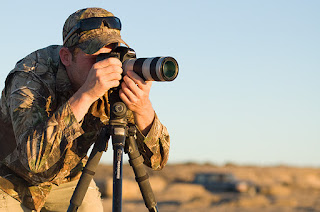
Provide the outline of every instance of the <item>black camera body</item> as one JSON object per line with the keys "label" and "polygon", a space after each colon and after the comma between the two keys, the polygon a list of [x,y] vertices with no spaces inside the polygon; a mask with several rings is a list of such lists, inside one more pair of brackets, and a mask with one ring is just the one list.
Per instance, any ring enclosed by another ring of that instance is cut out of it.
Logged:
{"label": "black camera body", "polygon": [[97,62],[110,57],[115,57],[119,59],[123,64],[123,74],[126,75],[127,71],[132,70],[136,73],[143,79],[146,81],[173,81],[177,77],[179,70],[177,61],[172,57],[163,57],[141,58],[136,58],[136,54],[134,50],[130,48],[122,46],[118,46],[109,53],[103,53],[97,56]]}

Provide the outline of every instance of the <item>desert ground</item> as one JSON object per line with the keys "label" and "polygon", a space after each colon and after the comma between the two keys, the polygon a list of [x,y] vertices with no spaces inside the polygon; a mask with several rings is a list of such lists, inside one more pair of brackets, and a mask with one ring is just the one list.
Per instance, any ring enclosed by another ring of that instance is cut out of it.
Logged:
{"label": "desert ground", "polygon": [[[255,166],[241,166],[233,164],[227,164],[222,166],[218,166],[211,164],[203,164],[188,163],[184,164],[168,164],[162,171],[156,171],[146,168],[150,178],[150,182],[157,201],[159,211],[164,212],[197,212],[201,211],[212,212],[312,212],[320,211],[320,168],[297,167],[281,166],[267,166],[263,167]],[[202,185],[192,184],[195,173],[204,172],[225,172],[232,173],[239,179],[252,181],[260,187],[260,192],[254,195],[235,193],[231,192],[213,193],[205,189]],[[148,211],[144,204],[139,188],[134,179],[134,174],[130,165],[124,165],[123,170],[123,203],[122,208],[124,212],[138,212]],[[97,171],[95,178],[103,198],[104,212],[112,212],[112,165],[100,164]]]}

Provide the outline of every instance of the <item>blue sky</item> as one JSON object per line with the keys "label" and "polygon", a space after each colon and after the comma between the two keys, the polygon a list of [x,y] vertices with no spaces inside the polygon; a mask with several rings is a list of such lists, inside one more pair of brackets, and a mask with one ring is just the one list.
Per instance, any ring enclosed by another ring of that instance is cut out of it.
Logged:
{"label": "blue sky", "polygon": [[[2,21],[1,46],[0,58],[2,66],[0,74],[0,88],[3,88],[6,75],[14,66],[15,62],[35,50],[54,44],[62,44],[62,29],[65,19],[76,10],[87,7],[102,7],[112,12],[121,19],[123,26],[122,37],[136,52],[138,57],[171,56],[176,58],[180,67],[179,77],[172,83],[153,83],[151,98],[154,107],[161,120],[167,127],[171,135],[171,150],[169,162],[209,162],[221,164],[227,162],[262,165],[283,164],[306,166],[319,166],[320,162],[319,152],[320,148],[320,59],[320,1],[313,0],[303,1],[290,0],[266,1],[247,0],[239,1],[234,0],[224,1],[209,0],[189,1],[173,0],[153,1],[115,1],[97,0],[43,1],[3,1],[0,17]],[[112,150],[102,156],[104,162],[112,162]]]}

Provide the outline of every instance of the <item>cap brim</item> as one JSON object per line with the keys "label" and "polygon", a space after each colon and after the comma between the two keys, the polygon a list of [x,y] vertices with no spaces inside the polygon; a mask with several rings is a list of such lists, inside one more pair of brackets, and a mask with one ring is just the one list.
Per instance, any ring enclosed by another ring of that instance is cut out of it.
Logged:
{"label": "cap brim", "polygon": [[93,38],[86,41],[78,45],[81,50],[87,54],[93,54],[100,50],[103,47],[113,43],[121,43],[129,47],[128,44],[123,41],[121,37],[118,33],[104,33],[104,34]]}

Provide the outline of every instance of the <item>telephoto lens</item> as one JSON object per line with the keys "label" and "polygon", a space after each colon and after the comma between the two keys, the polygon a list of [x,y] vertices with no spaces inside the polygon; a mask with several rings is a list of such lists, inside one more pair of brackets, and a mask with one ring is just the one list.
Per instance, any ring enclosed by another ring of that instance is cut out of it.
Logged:
{"label": "telephoto lens", "polygon": [[154,57],[150,58],[138,58],[128,59],[123,62],[123,70],[125,75],[129,70],[134,70],[135,74],[136,73],[142,78],[146,81],[172,81],[177,77],[179,70],[177,61],[172,57]]}

